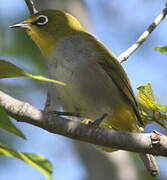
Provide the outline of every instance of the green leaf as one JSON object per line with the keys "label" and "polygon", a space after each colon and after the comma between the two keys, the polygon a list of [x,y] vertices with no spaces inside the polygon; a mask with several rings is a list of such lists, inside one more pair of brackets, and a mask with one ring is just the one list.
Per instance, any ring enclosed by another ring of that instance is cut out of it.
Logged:
{"label": "green leaf", "polygon": [[24,139],[26,139],[26,138],[22,132],[15,126],[9,118],[8,116],[1,106],[0,107],[0,128],[1,128],[9,132],[10,133],[12,133]]}
{"label": "green leaf", "polygon": [[45,81],[54,83],[65,86],[66,84],[60,81],[54,80],[55,79],[50,79],[45,77],[31,74],[24,71],[20,68],[13,64],[7,61],[1,60],[0,61],[0,79],[4,78],[19,77],[26,77],[42,81]]}
{"label": "green leaf", "polygon": [[143,121],[144,125],[144,127],[148,124],[153,123],[151,122],[155,122],[164,128],[167,129],[167,127],[166,123],[167,117],[166,115],[159,112],[158,112],[157,116],[154,111],[152,113],[149,111],[143,108],[141,109],[140,110],[140,115]]}
{"label": "green leaf", "polygon": [[2,143],[0,143],[0,155],[2,155],[12,157],[19,159],[28,164],[32,166],[40,171],[46,176],[47,180],[52,180],[51,174],[53,173],[53,169],[52,165],[49,160],[48,160],[42,156],[34,154],[26,153],[19,152],[11,148],[6,145],[5,145]]}
{"label": "green leaf", "polygon": [[158,46],[154,48],[155,51],[159,51],[164,54],[167,54],[167,46]]}
{"label": "green leaf", "polygon": [[139,91],[138,96],[137,94],[139,102],[145,107],[154,111],[158,111],[159,110],[165,113],[167,113],[167,107],[157,102],[155,98],[152,90],[151,85],[149,82],[147,85],[144,85],[137,88]]}

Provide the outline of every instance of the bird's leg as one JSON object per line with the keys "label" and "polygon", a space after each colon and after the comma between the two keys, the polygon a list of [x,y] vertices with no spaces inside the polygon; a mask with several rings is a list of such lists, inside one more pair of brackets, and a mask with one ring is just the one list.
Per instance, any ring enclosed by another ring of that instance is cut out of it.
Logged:
{"label": "bird's leg", "polygon": [[93,126],[98,127],[100,124],[108,114],[106,113],[104,113],[101,117],[92,122],[89,122],[88,126],[89,125]]}

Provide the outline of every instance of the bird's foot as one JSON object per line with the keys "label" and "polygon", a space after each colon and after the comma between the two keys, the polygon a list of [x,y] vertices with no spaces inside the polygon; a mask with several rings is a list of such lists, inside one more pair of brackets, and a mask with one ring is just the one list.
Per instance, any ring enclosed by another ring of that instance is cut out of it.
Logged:
{"label": "bird's foot", "polygon": [[108,114],[106,113],[104,114],[99,118],[92,122],[91,120],[88,124],[88,125],[96,127],[99,127],[100,124]]}

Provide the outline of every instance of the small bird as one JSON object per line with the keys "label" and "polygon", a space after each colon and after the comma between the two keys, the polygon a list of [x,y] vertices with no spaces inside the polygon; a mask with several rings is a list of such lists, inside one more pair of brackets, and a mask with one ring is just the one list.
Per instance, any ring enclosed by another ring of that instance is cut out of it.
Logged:
{"label": "small bird", "polygon": [[[18,24],[10,26],[12,28],[24,28],[40,49],[45,59],[50,78],[59,80],[66,83],[66,87],[55,84],[52,84],[49,90],[50,98],[49,106],[47,110],[54,111],[63,108],[65,114],[69,114],[78,116],[83,119],[89,119],[95,122],[100,119],[99,127],[117,130],[127,132],[141,132],[143,129],[143,124],[138,110],[138,106],[127,75],[114,54],[101,42],[94,37],[85,29],[82,26],[78,20],[70,14],[59,10],[43,10],[31,16],[26,20]],[[113,149],[105,147],[101,147],[107,151],[113,151]],[[155,174],[151,172],[153,176]]]}

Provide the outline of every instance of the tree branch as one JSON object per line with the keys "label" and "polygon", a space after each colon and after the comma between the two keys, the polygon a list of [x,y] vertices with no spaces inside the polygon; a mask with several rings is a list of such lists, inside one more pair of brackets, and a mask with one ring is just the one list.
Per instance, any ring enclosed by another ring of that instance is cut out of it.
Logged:
{"label": "tree branch", "polygon": [[119,58],[118,56],[118,61],[121,63],[127,60],[130,55],[138,48],[142,45],[142,44],[148,37],[151,33],[160,23],[165,17],[167,14],[167,8],[164,8],[161,13],[157,16],[153,23],[147,28],[147,30],[142,33],[142,34],[133,45],[124,52],[120,54]]}
{"label": "tree branch", "polygon": [[32,15],[38,12],[34,5],[33,1],[31,0],[25,0],[25,2],[29,10],[31,15]]}
{"label": "tree branch", "polygon": [[9,115],[17,120],[17,121],[24,122],[37,126],[46,130],[52,133],[59,134],[77,140],[88,142],[93,144],[105,146],[120,149],[134,152],[145,153],[149,154],[167,156],[167,136],[161,134],[157,132],[147,133],[128,133],[105,129],[92,127],[93,126],[86,125],[79,122],[66,119],[56,116],[58,115],[46,113],[36,108],[29,104],[13,98],[1,91],[0,92],[0,104]]}

